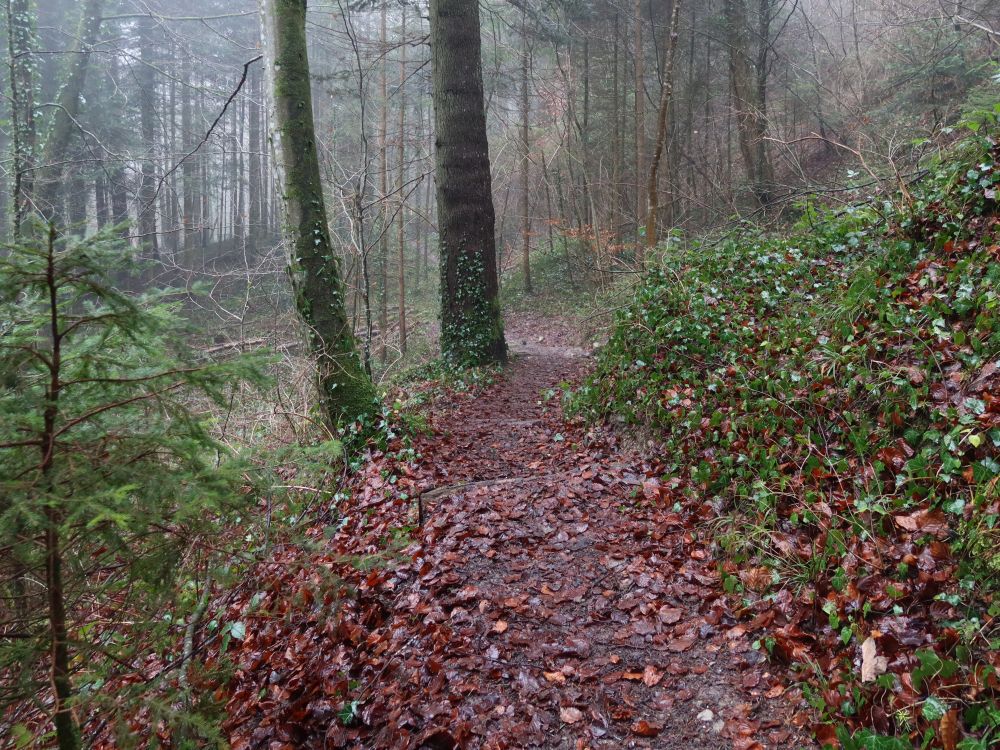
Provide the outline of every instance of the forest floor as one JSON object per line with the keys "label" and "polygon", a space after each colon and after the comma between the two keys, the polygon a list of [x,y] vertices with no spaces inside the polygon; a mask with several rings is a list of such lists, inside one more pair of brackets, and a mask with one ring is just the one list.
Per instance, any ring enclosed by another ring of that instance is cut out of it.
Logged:
{"label": "forest floor", "polygon": [[[711,507],[663,507],[654,465],[612,435],[566,421],[560,409],[561,384],[577,380],[588,364],[571,324],[521,318],[507,329],[513,360],[498,382],[473,397],[443,399],[427,415],[435,429],[417,441],[419,457],[403,484],[421,496],[424,518],[394,563],[362,577],[336,625],[313,619],[268,638],[264,651],[248,637],[230,703],[230,733],[234,748],[312,746],[328,747],[429,748],[747,748],[811,746],[804,714],[793,715],[787,676],[773,669],[762,650],[752,646],[753,623],[740,624],[722,587],[706,524],[714,514]],[[356,517],[332,539],[335,549],[361,551]],[[354,641],[355,649],[336,649],[316,632],[333,627],[338,640]],[[330,702],[322,696],[353,688],[354,702]],[[275,587],[291,600],[297,584],[286,575]],[[370,475],[365,490],[370,494],[384,472]],[[274,687],[278,674],[284,691],[257,701]],[[306,664],[298,655],[314,644]]]}

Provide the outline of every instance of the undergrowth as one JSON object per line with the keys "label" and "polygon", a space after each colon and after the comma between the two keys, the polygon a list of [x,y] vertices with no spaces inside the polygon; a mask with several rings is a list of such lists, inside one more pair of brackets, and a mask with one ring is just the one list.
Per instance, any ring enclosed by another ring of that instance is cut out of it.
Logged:
{"label": "undergrowth", "polygon": [[846,747],[908,747],[912,743],[973,750],[1000,744],[1000,712],[998,708],[1000,537],[1000,205],[1000,147],[982,132],[959,146],[906,195],[829,214],[807,206],[798,225],[781,236],[745,228],[710,242],[674,242],[619,316],[591,377],[568,399],[570,409],[586,416],[649,426],[658,434],[668,469],[663,482],[676,502],[712,502],[719,512],[713,532],[723,552],[723,579],[743,610],[761,630],[760,648],[801,670],[802,696],[812,708],[821,743]]}

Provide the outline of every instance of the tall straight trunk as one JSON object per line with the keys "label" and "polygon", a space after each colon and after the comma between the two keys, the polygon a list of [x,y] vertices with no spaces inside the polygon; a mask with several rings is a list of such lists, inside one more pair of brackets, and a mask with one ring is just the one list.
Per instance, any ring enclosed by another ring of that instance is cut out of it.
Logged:
{"label": "tall straight trunk", "polygon": [[611,226],[612,242],[617,244],[619,240],[619,233],[621,209],[620,193],[621,145],[621,133],[619,113],[619,15],[616,11],[614,20],[612,49],[612,117],[613,121],[612,144],[612,174],[609,207],[609,219]]}
{"label": "tall straight trunk", "polygon": [[751,190],[760,205],[765,207],[771,202],[773,194],[773,171],[768,157],[766,137],[767,126],[765,93],[766,89],[767,48],[769,44],[767,37],[756,39],[762,48],[753,56],[751,50],[751,37],[759,37],[761,33],[769,35],[769,0],[760,0],[759,27],[751,30],[745,0],[725,0],[724,11],[729,52],[730,85],[736,119],[738,140]]}
{"label": "tall straight trunk", "polygon": [[102,230],[110,223],[110,212],[108,204],[107,187],[106,179],[103,170],[103,166],[99,164],[98,169],[100,170],[94,181],[96,222],[98,230]]}
{"label": "tall straight trunk", "polygon": [[[201,251],[201,262],[203,267],[207,259],[206,254],[207,246],[210,242],[211,224],[210,187],[208,169],[209,163],[204,153],[199,153],[197,161],[200,167],[199,172],[198,187],[200,200],[197,214],[199,230],[199,244]],[[198,93],[196,122],[201,123],[206,122],[205,114],[206,108],[204,87],[199,87]]]}
{"label": "tall straight trunk", "polygon": [[388,231],[390,216],[388,197],[388,146],[387,142],[388,116],[387,61],[388,48],[387,33],[387,0],[383,0],[381,8],[379,46],[381,56],[380,67],[380,91],[379,150],[379,175],[380,209],[378,266],[379,286],[379,320],[380,342],[378,357],[384,363],[386,359],[386,339],[388,324]]}
{"label": "tall straight trunk", "polygon": [[339,258],[332,246],[322,185],[313,116],[306,34],[306,0],[260,0],[268,90],[272,98],[273,118],[272,142],[285,216],[284,229],[290,251],[289,268],[297,310],[307,328],[310,345],[317,366],[319,395],[329,421],[337,426],[370,416],[376,406],[375,391],[358,354],[346,308],[346,298]]}
{"label": "tall straight trunk", "polygon": [[261,154],[263,147],[260,106],[261,88],[261,76],[255,67],[250,73],[250,84],[247,113],[248,123],[249,172],[248,177],[248,217],[246,234],[248,250],[251,255],[255,254],[259,246],[262,227],[262,203]]}
{"label": "tall straight trunk", "polygon": [[430,0],[433,96],[436,128],[436,161],[438,224],[441,265],[441,344],[444,357],[463,365],[506,361],[506,346],[498,297],[498,278],[496,270],[495,223],[482,77],[480,25],[478,0]]}
{"label": "tall straight trunk", "polygon": [[51,220],[59,207],[62,189],[63,163],[66,159],[74,136],[89,67],[92,48],[97,39],[102,20],[101,11],[104,0],[87,0],[84,6],[75,46],[66,80],[61,89],[41,158],[41,166],[35,195],[38,207],[47,220]]}
{"label": "tall straight trunk", "polygon": [[400,346],[400,352],[405,355],[407,348],[407,337],[405,267],[405,228],[406,224],[405,187],[405,122],[406,100],[405,92],[406,72],[406,6],[403,4],[401,12],[401,38],[399,74],[399,131],[398,154],[398,199],[399,203],[398,222],[398,307]]}
{"label": "tall straight trunk", "polygon": [[650,250],[657,245],[657,216],[659,208],[658,194],[659,168],[669,132],[669,114],[673,90],[673,78],[678,36],[679,15],[681,0],[672,0],[668,42],[665,54],[665,62],[657,122],[657,133],[647,186],[648,206],[646,221],[646,245]]}
{"label": "tall straight trunk", "polygon": [[8,34],[10,105],[13,177],[12,193],[13,209],[13,234],[15,241],[20,237],[21,226],[30,206],[33,184],[37,139],[34,114],[34,54],[36,43],[33,14],[30,0],[6,0],[6,10]]}
{"label": "tall straight trunk", "polygon": [[156,117],[155,108],[156,83],[153,53],[153,40],[154,22],[152,18],[146,18],[139,21],[140,62],[138,79],[139,89],[140,129],[145,153],[142,161],[137,211],[138,231],[140,243],[149,249],[150,256],[156,259],[159,255],[156,208],[156,139],[154,123]]}
{"label": "tall straight trunk", "polygon": [[[198,164],[192,156],[184,160],[181,167],[182,174],[183,208],[182,212],[183,242],[185,261],[190,267],[193,263],[196,238],[195,234],[196,226]],[[195,147],[192,96],[191,59],[182,49],[181,116],[182,158],[193,151]]]}
{"label": "tall straight trunk", "polygon": [[636,220],[638,225],[645,213],[646,204],[643,186],[643,181],[646,177],[645,156],[645,143],[646,139],[645,120],[645,99],[644,78],[645,74],[644,63],[642,0],[635,0],[634,5],[635,38],[634,43],[635,107],[635,171],[636,193]]}
{"label": "tall straight trunk", "polygon": [[529,214],[530,145],[530,106],[529,93],[530,53],[527,37],[527,12],[522,8],[522,26],[521,30],[522,42],[521,95],[521,158],[522,170],[521,201],[524,291],[530,295],[533,291],[531,275],[530,244],[531,218]]}

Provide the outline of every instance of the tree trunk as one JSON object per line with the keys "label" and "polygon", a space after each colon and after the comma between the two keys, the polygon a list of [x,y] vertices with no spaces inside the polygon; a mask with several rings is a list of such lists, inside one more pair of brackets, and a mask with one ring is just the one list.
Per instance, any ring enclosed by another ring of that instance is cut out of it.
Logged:
{"label": "tree trunk", "polygon": [[399,204],[398,227],[398,306],[400,349],[401,354],[405,355],[407,350],[405,264],[405,145],[404,139],[406,98],[405,93],[406,69],[406,6],[403,4],[401,12],[401,38],[399,76],[399,131],[398,154],[398,198]]}
{"label": "tree trunk", "polygon": [[682,0],[672,0],[672,6],[668,44],[665,56],[665,62],[657,123],[657,136],[647,185],[648,207],[646,219],[646,245],[649,250],[657,245],[657,215],[659,207],[658,196],[658,172],[669,130],[669,113],[673,90],[673,75],[678,35],[679,13]]}
{"label": "tree trunk", "polygon": [[530,142],[530,112],[529,89],[530,55],[527,37],[526,11],[522,9],[522,27],[521,31],[522,41],[521,110],[522,118],[521,125],[522,169],[521,204],[522,227],[524,292],[530,295],[533,291],[531,275],[530,242],[531,218],[529,214]]}
{"label": "tree trunk", "polygon": [[58,210],[62,189],[63,163],[66,158],[74,135],[89,66],[91,49],[96,41],[102,20],[101,13],[103,0],[87,0],[80,23],[76,45],[68,75],[60,93],[49,133],[44,148],[36,193],[36,202],[45,219],[50,221]]}
{"label": "tree trunk", "polygon": [[139,90],[140,128],[145,153],[141,165],[140,187],[138,191],[137,220],[140,245],[148,248],[150,257],[159,258],[156,209],[156,141],[154,123],[156,117],[155,108],[156,82],[153,55],[153,37],[154,21],[150,18],[140,20],[139,30],[140,60],[138,79]]}
{"label": "tree trunk", "polygon": [[381,57],[380,64],[380,87],[379,154],[379,174],[380,206],[378,266],[379,298],[379,341],[378,358],[384,364],[386,360],[386,340],[388,325],[388,230],[390,216],[388,198],[388,157],[387,130],[388,124],[387,57],[388,51],[387,28],[387,0],[383,0],[380,16],[380,25],[379,48]]}
{"label": "tree trunk", "polygon": [[646,175],[645,160],[645,142],[646,138],[645,123],[644,56],[642,27],[643,23],[641,0],[634,1],[635,30],[634,64],[635,84],[635,165],[636,187],[636,222],[641,222],[644,212],[646,203],[643,188],[643,180]]}
{"label": "tree trunk", "polygon": [[248,102],[249,164],[248,187],[248,204],[247,241],[248,251],[252,258],[259,248],[262,220],[262,200],[261,153],[263,149],[263,142],[261,130],[260,99],[261,93],[261,76],[255,67],[250,73],[250,88]]}
{"label": "tree trunk", "polygon": [[21,226],[30,206],[34,177],[35,152],[37,139],[34,115],[34,95],[33,54],[36,44],[33,15],[29,12],[30,0],[7,0],[6,7],[8,29],[9,81],[11,96],[10,114],[11,118],[13,176],[12,196],[13,204],[13,237],[16,242],[20,236]]}
{"label": "tree trunk", "polygon": [[460,364],[473,365],[506,361],[506,346],[499,304],[496,265],[495,222],[482,80],[480,24],[478,0],[430,0],[433,94],[436,128],[436,163],[438,220],[441,266],[441,344],[444,357]]}
{"label": "tree trunk", "polygon": [[[760,205],[765,206],[771,202],[773,189],[773,171],[768,158],[766,136],[767,127],[765,94],[766,90],[766,59],[769,42],[767,38],[758,39],[761,48],[752,59],[750,41],[751,34],[745,0],[726,0],[724,9],[729,53],[730,84],[737,124],[737,134],[750,188]],[[769,0],[761,0],[759,28],[752,31],[754,36],[769,32]]]}
{"label": "tree trunk", "polygon": [[[189,267],[193,267],[194,259],[197,199],[198,166],[193,156],[184,160],[181,167],[182,175],[183,207],[182,211],[183,243],[185,262]],[[183,56],[181,89],[181,135],[184,155],[190,154],[195,149],[192,97],[191,58],[182,51]]]}
{"label": "tree trunk", "polygon": [[308,329],[311,348],[317,364],[320,399],[331,424],[340,425],[371,415],[376,405],[375,391],[358,355],[345,306],[346,300],[339,259],[332,248],[321,181],[314,125],[305,26],[307,0],[260,0],[269,93],[272,97],[273,120],[272,141],[285,215],[285,233],[290,249],[289,271],[297,309]]}

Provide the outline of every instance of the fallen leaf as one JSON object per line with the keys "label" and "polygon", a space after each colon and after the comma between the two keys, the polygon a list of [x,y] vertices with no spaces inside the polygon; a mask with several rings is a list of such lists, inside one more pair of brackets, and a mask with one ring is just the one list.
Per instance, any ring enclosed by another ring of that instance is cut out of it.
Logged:
{"label": "fallen leaf", "polygon": [[874,638],[869,637],[862,644],[861,649],[862,655],[861,676],[862,682],[871,682],[886,671],[888,665],[887,660],[884,656],[877,655],[877,646]]}
{"label": "fallen leaf", "polygon": [[565,723],[570,724],[574,724],[580,721],[583,717],[582,711],[574,707],[565,707],[560,710],[560,719]]}
{"label": "fallen leaf", "polygon": [[683,610],[676,608],[667,606],[663,606],[658,611],[658,618],[665,624],[675,624],[680,620],[683,614]]}
{"label": "fallen leaf", "polygon": [[504,633],[508,628],[508,623],[502,620],[498,620],[493,627],[493,631],[499,634]]}
{"label": "fallen leaf", "polygon": [[558,684],[565,684],[566,680],[566,676],[561,672],[544,672],[543,675],[546,681]]}
{"label": "fallen leaf", "polygon": [[662,725],[648,722],[644,720],[639,720],[631,726],[631,731],[638,736],[649,737],[657,736],[662,730]]}
{"label": "fallen leaf", "polygon": [[944,714],[940,721],[938,733],[941,739],[943,750],[956,750],[959,737],[959,730],[957,714],[957,710],[952,709]]}
{"label": "fallen leaf", "polygon": [[649,687],[652,687],[658,684],[663,678],[663,673],[659,671],[652,665],[647,665],[643,673],[642,680],[645,685]]}

